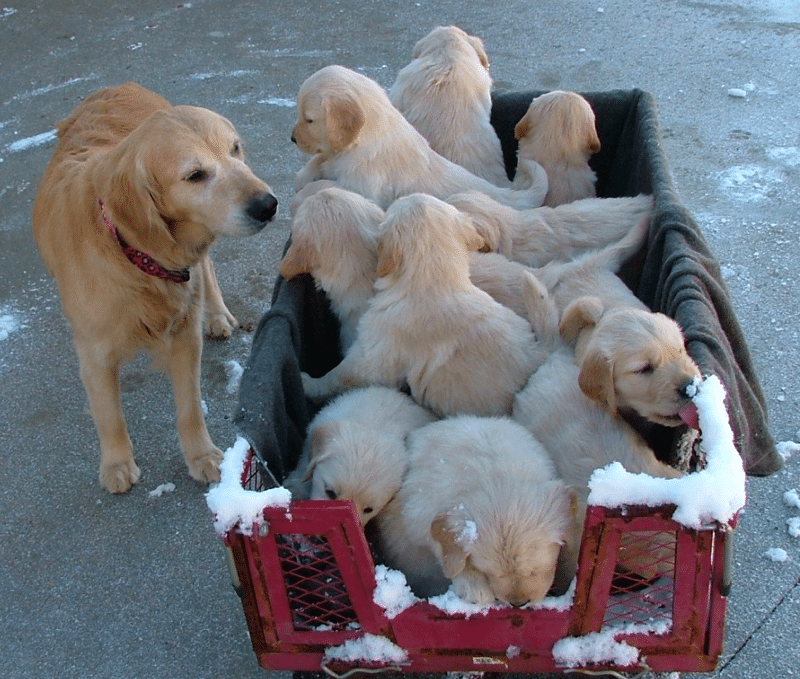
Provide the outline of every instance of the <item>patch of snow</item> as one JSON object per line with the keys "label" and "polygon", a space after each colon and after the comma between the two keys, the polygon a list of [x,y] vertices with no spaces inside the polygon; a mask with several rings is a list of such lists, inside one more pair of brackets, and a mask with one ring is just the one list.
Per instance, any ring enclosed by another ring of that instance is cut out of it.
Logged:
{"label": "patch of snow", "polygon": [[732,167],[718,174],[720,188],[733,199],[745,202],[759,202],[767,198],[776,186],[784,183],[783,176],[775,169],[755,164]]}
{"label": "patch of snow", "polygon": [[677,479],[655,478],[645,474],[631,474],[618,461],[595,471],[590,480],[589,504],[607,507],[618,507],[626,504],[652,506],[675,504],[676,508],[672,518],[683,525],[699,530],[710,522],[728,523],[745,504],[745,475],[741,458],[734,446],[733,437],[724,403],[725,391],[719,379],[712,375],[702,382],[694,399],[697,408],[702,435],[699,446],[706,456],[706,468]]}
{"label": "patch of snow", "polygon": [[793,507],[800,509],[800,496],[797,489],[792,489],[784,493],[783,498],[784,503],[788,506]]}
{"label": "patch of snow", "polygon": [[10,307],[0,307],[0,341],[7,339],[11,334],[24,327],[25,327],[20,321],[18,315]]}
{"label": "patch of snow", "polygon": [[161,496],[167,492],[173,492],[176,488],[175,484],[171,482],[161,484],[151,491],[148,494],[150,498],[156,498]]}
{"label": "patch of snow", "polygon": [[387,618],[392,619],[400,613],[410,607],[419,600],[413,594],[407,583],[405,575],[399,571],[388,568],[384,565],[377,565],[375,569],[376,587],[373,593],[373,601],[385,611]]}
{"label": "patch of snow", "polygon": [[220,467],[220,482],[212,487],[206,494],[206,502],[214,516],[214,526],[218,534],[223,535],[236,526],[242,534],[252,535],[253,525],[264,526],[263,511],[266,507],[282,507],[288,509],[291,498],[291,492],[282,486],[262,491],[255,491],[244,489],[241,484],[241,477],[250,444],[242,437],[238,437],[234,445],[225,452]]}
{"label": "patch of snow", "polygon": [[224,365],[228,381],[226,388],[227,393],[232,395],[237,393],[244,370],[244,369],[236,360],[229,360]]}
{"label": "patch of snow", "polygon": [[354,662],[363,661],[385,664],[397,664],[405,662],[408,658],[406,651],[397,646],[385,637],[366,633],[362,638],[346,641],[343,645],[327,648],[323,657],[323,663],[334,661]]}
{"label": "patch of snow", "polygon": [[[800,443],[792,441],[784,441],[776,444],[776,449],[783,459],[787,460],[794,454],[800,452]],[[800,436],[800,431],[796,433]]]}
{"label": "patch of snow", "polygon": [[800,517],[795,517],[793,518],[787,519],[788,530],[789,534],[793,537],[800,537]]}
{"label": "patch of snow", "polygon": [[780,548],[769,548],[764,554],[767,558],[774,562],[786,562],[788,559],[788,555],[786,551]]}
{"label": "patch of snow", "polygon": [[296,106],[296,102],[294,100],[282,98],[272,97],[267,97],[269,98],[259,100],[255,103],[287,108],[293,108]]}
{"label": "patch of snow", "polygon": [[29,150],[48,143],[55,140],[57,137],[57,131],[54,129],[49,131],[30,137],[19,140],[10,144],[6,147],[6,151],[10,153],[16,153]]}

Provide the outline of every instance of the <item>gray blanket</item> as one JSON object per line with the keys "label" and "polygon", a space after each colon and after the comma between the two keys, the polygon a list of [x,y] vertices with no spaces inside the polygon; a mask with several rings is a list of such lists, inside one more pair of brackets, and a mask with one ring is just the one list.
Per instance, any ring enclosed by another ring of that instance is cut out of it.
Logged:
{"label": "gray blanket", "polygon": [[[604,197],[632,196],[642,192],[655,195],[655,212],[646,249],[620,272],[627,285],[652,309],[672,316],[684,330],[688,350],[704,374],[717,374],[727,390],[727,407],[737,446],[749,475],[765,476],[776,472],[783,464],[767,425],[766,405],[747,347],[717,264],[700,229],[678,197],[661,145],[657,108],[651,95],[637,89],[585,94],[595,111],[602,150],[590,161],[598,176],[597,193]],[[240,405],[233,419],[240,434],[245,437],[278,483],[297,463],[308,423],[319,405],[307,402],[302,390],[300,369],[315,375],[327,373],[341,358],[338,348],[338,325],[323,294],[316,290],[310,277],[305,275],[288,282],[277,278],[271,307],[260,321],[240,385]],[[495,94],[491,120],[500,137],[510,177],[516,165],[516,143],[512,131],[537,91]],[[683,427],[672,429],[657,427],[644,432],[661,460],[674,461],[686,431]]]}

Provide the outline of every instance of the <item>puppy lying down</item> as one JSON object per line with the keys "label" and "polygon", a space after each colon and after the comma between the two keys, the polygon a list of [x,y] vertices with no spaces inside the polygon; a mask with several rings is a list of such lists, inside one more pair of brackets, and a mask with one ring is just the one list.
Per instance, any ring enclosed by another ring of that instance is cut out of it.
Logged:
{"label": "puppy lying down", "polygon": [[456,594],[466,601],[486,605],[496,600],[518,606],[541,600],[553,584],[562,544],[574,538],[577,503],[575,494],[556,478],[555,466],[543,447],[522,427],[508,418],[486,418],[462,416],[433,423],[413,432],[409,438],[409,469],[398,494],[377,519],[380,545],[388,566],[402,571],[416,596],[427,597],[445,592],[451,583]]}
{"label": "puppy lying down", "polygon": [[386,387],[373,386],[342,394],[321,410],[310,423],[304,449],[297,467],[284,481],[284,486],[291,490],[294,499],[353,499],[363,526],[376,516],[397,492],[407,467],[406,439],[411,431],[433,421],[435,417],[403,393]]}

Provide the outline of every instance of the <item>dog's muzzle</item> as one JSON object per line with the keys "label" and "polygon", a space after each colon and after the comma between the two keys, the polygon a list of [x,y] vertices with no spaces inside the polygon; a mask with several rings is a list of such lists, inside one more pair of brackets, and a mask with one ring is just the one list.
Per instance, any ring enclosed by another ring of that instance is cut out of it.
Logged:
{"label": "dog's muzzle", "polygon": [[263,226],[275,216],[278,206],[278,201],[272,193],[268,193],[263,196],[251,200],[245,211],[248,216],[254,221],[259,223]]}

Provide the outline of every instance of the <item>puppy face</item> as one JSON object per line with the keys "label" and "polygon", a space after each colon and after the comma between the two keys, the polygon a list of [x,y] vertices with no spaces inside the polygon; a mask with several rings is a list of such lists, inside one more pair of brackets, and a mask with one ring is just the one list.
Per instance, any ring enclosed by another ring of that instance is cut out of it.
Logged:
{"label": "puppy face", "polygon": [[195,107],[177,106],[155,112],[118,145],[98,167],[97,183],[102,197],[128,241],[132,245],[162,258],[161,263],[167,265],[163,255],[179,245],[187,249],[207,247],[217,236],[246,236],[258,232],[277,213],[277,201],[268,185],[255,176],[246,164],[241,139],[229,121],[213,112]]}
{"label": "puppy face", "polygon": [[542,144],[547,139],[552,146],[561,146],[570,153],[580,153],[586,160],[591,155],[600,151],[601,143],[596,131],[594,112],[586,99],[574,92],[554,91],[539,96],[534,99],[525,114],[515,126],[515,137],[522,145],[528,140],[535,140]]}
{"label": "puppy face", "polygon": [[680,413],[689,402],[695,385],[701,377],[699,369],[685,350],[683,336],[677,323],[665,315],[634,309],[622,309],[604,314],[593,330],[580,363],[579,385],[586,395],[605,405],[613,412],[623,409],[631,409],[646,419],[667,426],[677,426],[682,422]]}
{"label": "puppy face", "polygon": [[559,482],[552,482],[530,489],[531,497],[517,498],[506,507],[506,511],[477,511],[472,507],[466,510],[462,507],[436,517],[431,526],[431,535],[441,548],[441,565],[446,576],[452,580],[456,593],[467,601],[484,604],[497,600],[517,606],[538,602],[546,596],[554,581],[561,549],[574,527],[577,499],[574,491],[567,489]]}
{"label": "puppy face", "polygon": [[407,466],[407,457],[402,441],[385,437],[375,430],[346,421],[333,421],[319,424],[311,434],[309,454],[310,463],[304,480],[312,480],[311,499],[351,499],[354,503],[363,526],[376,516],[398,491]]}
{"label": "puppy face", "polygon": [[297,97],[298,118],[292,132],[292,140],[301,151],[310,155],[319,154],[323,157],[327,158],[355,143],[366,120],[366,111],[361,102],[365,92],[354,85],[358,75],[340,67],[330,66],[322,69],[311,76],[302,84]]}

